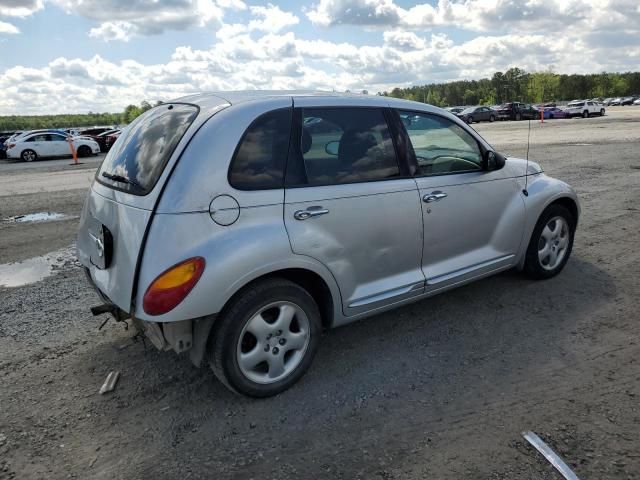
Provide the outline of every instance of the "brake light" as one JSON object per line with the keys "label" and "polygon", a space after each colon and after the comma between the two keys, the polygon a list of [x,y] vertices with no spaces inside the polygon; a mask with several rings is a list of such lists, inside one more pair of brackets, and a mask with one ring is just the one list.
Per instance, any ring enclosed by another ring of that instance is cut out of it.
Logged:
{"label": "brake light", "polygon": [[17,144],[9,144],[7,148],[10,149],[14,148],[16,145]]}
{"label": "brake light", "polygon": [[161,274],[150,284],[145,293],[143,299],[143,307],[145,312],[150,315],[160,315],[168,312],[177,306],[188,294],[196,284],[200,278],[205,268],[205,259],[201,257],[193,257],[178,264],[170,268]]}

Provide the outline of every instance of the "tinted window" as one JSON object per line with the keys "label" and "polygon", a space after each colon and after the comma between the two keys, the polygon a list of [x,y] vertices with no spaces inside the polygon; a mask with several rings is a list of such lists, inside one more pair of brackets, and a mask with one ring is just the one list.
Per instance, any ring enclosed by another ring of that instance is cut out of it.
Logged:
{"label": "tinted window", "polygon": [[302,111],[301,153],[304,172],[297,183],[312,185],[326,185],[381,180],[399,176],[399,169],[391,137],[382,110],[371,108],[309,108]]}
{"label": "tinted window", "polygon": [[152,189],[162,172],[169,158],[186,131],[198,114],[198,108],[192,105],[178,104],[166,104],[150,110],[136,119],[130,125],[107,155],[97,175],[98,181],[109,186],[115,187],[138,195],[147,193]]}
{"label": "tinted window", "polygon": [[51,134],[50,137],[52,141],[66,141],[66,137],[65,137],[61,135],[55,134]]}
{"label": "tinted window", "polygon": [[248,190],[283,188],[284,180],[284,167],[287,159],[290,135],[292,110],[288,108],[273,111],[258,117],[247,129],[238,146],[230,167],[229,176],[229,181],[232,186],[239,189]]}
{"label": "tinted window", "polygon": [[41,142],[48,141],[50,140],[50,136],[46,134],[38,134],[40,135],[35,135],[26,140],[26,141],[33,142]]}
{"label": "tinted window", "polygon": [[477,141],[466,131],[458,125],[445,118],[434,115],[400,111],[399,113],[405,127],[415,153],[418,165],[417,175],[422,176],[482,170],[482,155]]}

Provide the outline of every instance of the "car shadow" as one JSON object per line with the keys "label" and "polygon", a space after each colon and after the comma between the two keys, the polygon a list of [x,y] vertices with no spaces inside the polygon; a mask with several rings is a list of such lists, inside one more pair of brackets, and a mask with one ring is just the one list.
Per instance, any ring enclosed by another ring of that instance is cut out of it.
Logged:
{"label": "car shadow", "polygon": [[[100,432],[118,431],[120,455],[130,459],[139,475],[147,476],[177,469],[188,461],[192,472],[204,474],[214,469],[222,476],[271,474],[296,471],[303,479],[322,470],[325,463],[339,462],[349,478],[361,467],[349,463],[354,455],[363,463],[383,451],[388,455],[400,454],[427,428],[458,419],[459,411],[478,412],[494,400],[519,402],[518,390],[524,381],[542,384],[561,368],[570,368],[575,358],[575,343],[595,333],[584,319],[617,294],[610,277],[596,265],[574,255],[560,275],[547,281],[534,281],[513,270],[325,333],[312,367],[299,383],[276,397],[260,400],[247,398],[228,391],[207,368],[194,369],[187,358],[129,341],[123,348],[122,341],[101,343],[75,358],[79,384],[89,382],[99,385],[110,370],[121,370],[121,379],[115,391],[106,395],[87,395],[76,408],[102,412],[91,419],[77,441],[100,444]],[[122,457],[100,465],[104,474],[118,474]],[[387,445],[386,437],[401,435],[406,439]],[[137,446],[144,444],[146,455],[135,456]],[[317,458],[323,452],[331,452],[332,460]]]}

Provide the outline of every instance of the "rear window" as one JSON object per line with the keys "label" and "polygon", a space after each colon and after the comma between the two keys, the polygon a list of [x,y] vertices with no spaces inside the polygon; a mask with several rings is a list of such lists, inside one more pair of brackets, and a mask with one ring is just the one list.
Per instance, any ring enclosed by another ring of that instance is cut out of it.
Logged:
{"label": "rear window", "polygon": [[168,160],[186,131],[197,116],[199,109],[195,105],[181,104],[165,104],[150,110],[136,119],[123,133],[107,155],[97,175],[97,180],[102,184],[137,195],[145,195],[152,189],[160,176]]}

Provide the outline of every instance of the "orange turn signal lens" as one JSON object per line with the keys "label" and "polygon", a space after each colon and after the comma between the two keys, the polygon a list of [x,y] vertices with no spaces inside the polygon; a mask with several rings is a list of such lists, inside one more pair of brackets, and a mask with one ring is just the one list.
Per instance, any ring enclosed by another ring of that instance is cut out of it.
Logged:
{"label": "orange turn signal lens", "polygon": [[205,268],[205,261],[203,257],[193,257],[178,264],[172,267],[161,274],[150,284],[143,298],[143,307],[145,312],[150,315],[158,315],[166,313],[176,307],[188,294],[199,280]]}

